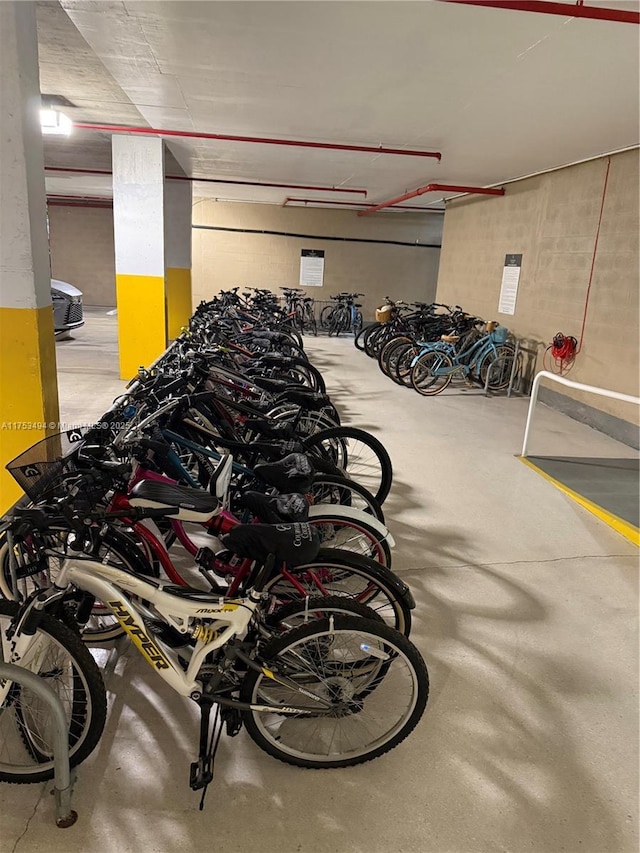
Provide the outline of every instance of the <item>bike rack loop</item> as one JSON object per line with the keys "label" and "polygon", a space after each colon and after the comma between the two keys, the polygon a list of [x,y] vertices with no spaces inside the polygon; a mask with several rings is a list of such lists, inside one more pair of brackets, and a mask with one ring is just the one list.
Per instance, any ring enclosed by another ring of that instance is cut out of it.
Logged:
{"label": "bike rack loop", "polygon": [[56,812],[56,825],[60,828],[67,828],[75,824],[78,815],[71,807],[71,777],[68,748],[68,726],[64,710],[60,699],[41,677],[22,667],[0,661],[0,678],[16,682],[27,687],[50,706],[54,725],[54,768]]}
{"label": "bike rack loop", "polygon": [[527,453],[527,448],[533,421],[534,411],[538,396],[539,387],[542,379],[549,379],[558,383],[574,389],[593,393],[597,395],[628,402],[633,404],[640,405],[640,398],[626,394],[576,382],[566,379],[548,371],[540,371],[535,377],[532,386],[529,406],[523,441],[521,456],[526,459]]}

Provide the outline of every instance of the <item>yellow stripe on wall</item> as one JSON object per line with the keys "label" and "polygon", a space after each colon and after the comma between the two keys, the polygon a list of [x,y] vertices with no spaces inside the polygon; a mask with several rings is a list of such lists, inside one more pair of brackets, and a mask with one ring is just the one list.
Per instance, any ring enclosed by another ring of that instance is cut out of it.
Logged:
{"label": "yellow stripe on wall", "polygon": [[167,345],[165,311],[165,284],[163,276],[149,276],[116,274],[116,282],[120,375],[122,379],[130,379],[136,374],[140,366],[147,367],[161,355]]}
{"label": "yellow stripe on wall", "polygon": [[192,313],[191,269],[179,268],[167,268],[165,272],[165,281],[167,313],[167,332],[169,341],[175,339],[180,333],[182,327],[187,325]]}
{"label": "yellow stripe on wall", "polygon": [[526,457],[518,457],[522,462],[535,471],[576,502],[634,544],[640,547],[640,530],[629,522],[611,513],[568,487],[561,482],[551,476]]}
{"label": "yellow stripe on wall", "polygon": [[59,417],[53,313],[51,306],[40,308],[0,308],[0,514],[4,512],[22,496],[22,491],[4,467],[11,460],[36,442],[59,430]]}

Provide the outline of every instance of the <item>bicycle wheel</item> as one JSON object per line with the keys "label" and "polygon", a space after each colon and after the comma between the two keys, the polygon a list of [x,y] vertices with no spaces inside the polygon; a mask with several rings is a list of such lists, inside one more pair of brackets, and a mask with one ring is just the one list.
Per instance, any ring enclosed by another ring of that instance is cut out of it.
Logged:
{"label": "bicycle wheel", "polygon": [[370,492],[359,484],[342,476],[321,473],[314,475],[310,493],[314,504],[337,504],[361,510],[374,516],[384,523],[384,515],[379,503]]}
{"label": "bicycle wheel", "polygon": [[483,358],[478,367],[478,379],[484,388],[487,378],[487,374],[489,374],[489,382],[487,387],[491,390],[502,390],[508,386],[510,380],[515,354],[515,348],[509,345],[496,346],[496,352],[490,351]]}
{"label": "bicycle wheel", "polygon": [[358,350],[363,351],[365,350],[365,342],[368,335],[372,334],[374,330],[381,325],[375,323],[361,329],[355,337],[354,340],[354,345]]}
{"label": "bicycle wheel", "polygon": [[418,356],[421,351],[422,347],[416,344],[405,344],[402,348],[398,347],[399,351],[395,357],[395,363],[391,375],[392,380],[398,384],[407,387],[411,387],[411,372],[414,359]]}
{"label": "bicycle wheel", "polygon": [[[259,747],[272,756],[286,763],[311,768],[347,767],[369,761],[393,749],[411,733],[423,715],[428,700],[429,684],[427,668],[418,650],[402,634],[370,620],[337,615],[303,625],[268,643],[258,656],[264,667],[262,672],[250,671],[244,679],[240,694],[242,701],[275,706],[273,711],[243,711],[243,719],[249,735]],[[277,712],[282,705],[309,709],[309,715],[290,715]],[[291,686],[268,677],[266,672],[282,676],[295,684]],[[314,694],[330,704],[323,706],[313,699]]]}
{"label": "bicycle wheel", "polygon": [[280,632],[298,627],[311,621],[327,617],[332,614],[340,614],[360,618],[371,619],[380,624],[384,624],[382,618],[371,608],[352,599],[340,596],[314,596],[293,602],[278,608],[271,614],[266,617],[266,625]]}
{"label": "bicycle wheel", "polygon": [[321,330],[328,330],[330,317],[336,306],[332,304],[324,306],[321,310],[319,320]]}
{"label": "bicycle wheel", "polygon": [[411,381],[414,388],[418,393],[424,396],[429,396],[437,394],[444,390],[451,383],[452,374],[449,369],[453,367],[452,359],[445,353],[435,350],[431,350],[418,357],[412,369],[411,376]]}
{"label": "bicycle wheel", "polygon": [[375,528],[362,519],[351,519],[343,516],[333,515],[329,511],[313,516],[308,519],[309,524],[317,531],[322,547],[344,550],[370,558],[390,569],[392,560],[391,551],[387,542]]}
{"label": "bicycle wheel", "polygon": [[411,629],[411,612],[413,601],[409,588],[390,570],[369,558],[335,549],[322,548],[317,558],[304,565],[288,568],[285,574],[276,575],[266,587],[283,604],[312,595],[337,595],[353,599],[370,607],[389,625],[408,636]]}
{"label": "bicycle wheel", "polygon": [[391,338],[381,349],[378,358],[378,364],[382,372],[391,378],[397,362],[397,356],[396,354],[412,343],[411,338],[404,336]]}
{"label": "bicycle wheel", "polygon": [[[41,677],[55,691],[62,703],[69,727],[69,758],[72,768],[84,760],[96,747],[104,727],[106,718],[106,694],[99,668],[79,637],[63,624],[45,614],[36,633],[36,638],[29,655],[22,663]],[[53,746],[53,723],[49,706],[27,688],[14,681],[0,712],[0,780],[15,783],[41,782],[54,777]],[[0,600],[0,632],[4,633],[18,610],[18,604]]]}
{"label": "bicycle wheel", "polygon": [[368,432],[354,427],[344,427],[340,426],[317,432],[303,440],[304,449],[312,454],[328,460],[339,468],[348,478],[361,484],[382,504],[388,495],[392,484],[392,464],[388,453],[380,441]]}
{"label": "bicycle wheel", "polygon": [[[13,590],[9,559],[9,551],[5,536],[0,541],[0,594],[4,599],[22,601],[35,589],[46,587],[56,577],[64,558],[49,554],[40,572],[35,572],[29,562],[29,543],[20,543],[19,547],[25,563],[16,567],[17,590]],[[110,527],[98,536],[98,528],[87,529],[87,542],[84,553],[89,554],[98,561],[105,562],[133,573],[142,574],[154,574],[153,570],[134,541],[125,534]],[[80,627],[85,642],[105,642],[122,636],[124,632],[115,616],[102,602],[95,600],[88,621]],[[55,542],[59,551],[65,551],[66,531],[60,534],[63,538]]]}
{"label": "bicycle wheel", "polygon": [[348,329],[350,324],[350,320],[348,310],[343,306],[338,306],[332,313],[328,325],[328,332],[329,336],[335,335],[337,336]]}

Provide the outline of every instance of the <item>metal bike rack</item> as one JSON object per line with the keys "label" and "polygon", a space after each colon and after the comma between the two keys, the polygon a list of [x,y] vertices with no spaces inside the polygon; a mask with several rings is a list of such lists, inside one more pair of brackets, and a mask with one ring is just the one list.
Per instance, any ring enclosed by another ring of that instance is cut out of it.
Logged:
{"label": "metal bike rack", "polygon": [[525,430],[521,455],[524,459],[527,455],[527,447],[532,426],[535,407],[538,397],[539,387],[542,379],[548,379],[576,390],[580,390],[622,401],[631,403],[636,405],[640,405],[640,398],[630,395],[572,381],[547,371],[540,371],[535,377],[532,385],[531,394]]}
{"label": "metal bike rack", "polygon": [[[535,367],[535,360],[538,355],[538,349],[532,347],[524,346],[518,338],[515,338],[514,347],[514,352],[509,381],[506,395],[509,399],[515,391],[526,396],[528,391],[523,389],[523,383],[525,379],[525,374],[529,374],[529,370],[522,369],[522,359],[519,357],[525,354],[528,356],[529,363],[528,367]],[[493,370],[500,361],[504,360],[498,357],[489,367],[485,381],[484,388],[484,393],[486,397],[496,392],[490,392],[489,387],[489,382]]]}
{"label": "metal bike rack", "polygon": [[50,706],[54,727],[54,768],[56,812],[56,825],[60,828],[67,828],[75,824],[78,815],[71,807],[72,786],[68,747],[68,726],[64,710],[60,699],[41,677],[22,667],[11,664],[0,662],[0,679],[5,679],[26,686]]}

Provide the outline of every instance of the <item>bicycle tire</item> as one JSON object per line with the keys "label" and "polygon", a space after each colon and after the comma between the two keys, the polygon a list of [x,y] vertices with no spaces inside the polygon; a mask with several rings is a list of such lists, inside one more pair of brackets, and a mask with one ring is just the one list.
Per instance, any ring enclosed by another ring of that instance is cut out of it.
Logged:
{"label": "bicycle tire", "polygon": [[391,568],[392,559],[391,550],[385,538],[381,536],[375,528],[362,519],[354,519],[342,516],[332,515],[329,508],[325,514],[311,516],[307,522],[315,529],[319,536],[321,547],[343,550],[358,554],[374,560],[387,568]]}
{"label": "bicycle tire", "polygon": [[[106,693],[100,670],[80,637],[63,624],[45,614],[36,632],[42,634],[47,647],[46,653],[39,662],[38,673],[54,689],[58,690],[69,723],[69,761],[72,768],[87,758],[97,745],[105,725],[107,708]],[[25,687],[14,681],[0,716],[0,781],[20,784],[46,781],[54,777],[53,747],[46,739],[46,729],[51,728],[48,724],[48,707]],[[4,631],[19,609],[16,602],[0,601],[0,630]],[[67,661],[63,664],[63,656],[53,657],[55,651],[66,653]],[[40,717],[43,721],[42,731],[35,732]],[[32,763],[23,765],[26,754]],[[64,687],[63,682],[65,678],[70,686]],[[65,689],[70,694],[65,697]]]}
{"label": "bicycle tire", "polygon": [[354,338],[354,345],[359,351],[364,351],[364,343],[367,335],[372,333],[374,328],[380,325],[375,323],[368,326],[363,327]]}
{"label": "bicycle tire", "polygon": [[293,601],[288,604],[278,608],[271,614],[266,617],[266,625],[281,630],[290,630],[308,622],[336,613],[360,618],[371,619],[378,623],[384,624],[383,619],[371,608],[352,599],[341,596],[314,596],[301,600]]}
{"label": "bicycle tire", "polygon": [[321,309],[320,316],[320,327],[325,330],[328,328],[330,315],[335,309],[336,305],[326,305]]}
{"label": "bicycle tire", "polygon": [[[344,471],[345,476],[361,484],[371,492],[379,503],[383,504],[390,491],[393,475],[391,459],[383,444],[371,434],[358,428],[341,426],[317,432],[302,441],[305,451],[315,451],[329,460]],[[368,448],[368,453],[364,451],[364,447]]]}
{"label": "bicycle tire", "polygon": [[[106,547],[106,553],[102,548],[90,555],[99,560],[115,561],[118,566],[136,574],[158,574],[150,564],[136,544],[134,540],[121,531],[109,527],[100,537],[100,543]],[[92,609],[89,619],[80,629],[84,642],[102,643],[123,636],[124,632],[115,616],[101,602],[96,601]],[[8,600],[15,600],[10,580],[8,545],[4,536],[0,540],[0,596]],[[30,577],[26,574],[18,577],[22,587],[18,591],[19,601],[23,600],[34,589],[48,584],[55,575],[51,571],[49,566],[46,578]]]}
{"label": "bicycle tire", "polygon": [[287,569],[288,574],[297,581],[304,593],[291,583],[281,574],[275,576],[266,586],[266,590],[277,597],[282,604],[311,595],[339,595],[354,599],[372,608],[388,625],[408,636],[410,632],[412,622],[410,592],[391,570],[369,558],[336,549],[321,548],[317,557],[305,564]]}
{"label": "bicycle tire", "polygon": [[441,392],[450,384],[453,374],[449,372],[439,375],[432,371],[453,367],[453,361],[446,353],[436,350],[430,350],[419,357],[413,367],[411,374],[411,381],[414,389],[423,396],[433,396]]}
{"label": "bicycle tire", "polygon": [[412,339],[405,335],[393,337],[382,347],[378,356],[378,364],[381,371],[387,376],[391,378],[392,376],[395,364],[394,355],[400,348],[412,343]]}
{"label": "bicycle tire", "polygon": [[417,344],[406,345],[398,354],[396,362],[391,378],[398,384],[405,387],[411,387],[411,377],[412,363],[419,354],[422,348]]}
{"label": "bicycle tire", "polygon": [[500,361],[504,362],[503,367],[496,378],[492,378],[492,374],[490,374],[489,379],[488,389],[493,391],[504,390],[509,384],[511,373],[512,361],[515,356],[515,349],[512,345],[496,345],[496,352],[491,351],[486,354],[478,366],[478,380],[484,388],[486,382],[487,376],[491,366]]}
{"label": "bicycle tire", "polygon": [[326,473],[315,473],[309,494],[315,504],[338,504],[359,509],[374,516],[384,524],[384,514],[379,502],[367,489],[356,482],[342,476]]}
{"label": "bicycle tire", "polygon": [[[318,706],[298,691],[269,678],[266,674],[279,673],[330,700],[333,707],[327,712],[293,717],[272,712],[242,711],[243,719],[249,735],[262,750],[285,763],[314,769],[353,766],[379,757],[397,746],[410,734],[421,719],[428,702],[429,680],[426,664],[413,644],[398,632],[367,619],[338,615],[305,624],[266,644],[258,655],[264,669],[260,672],[248,671],[239,693],[244,702],[302,707],[315,710]],[[379,726],[381,732],[375,737],[372,730]]]}

